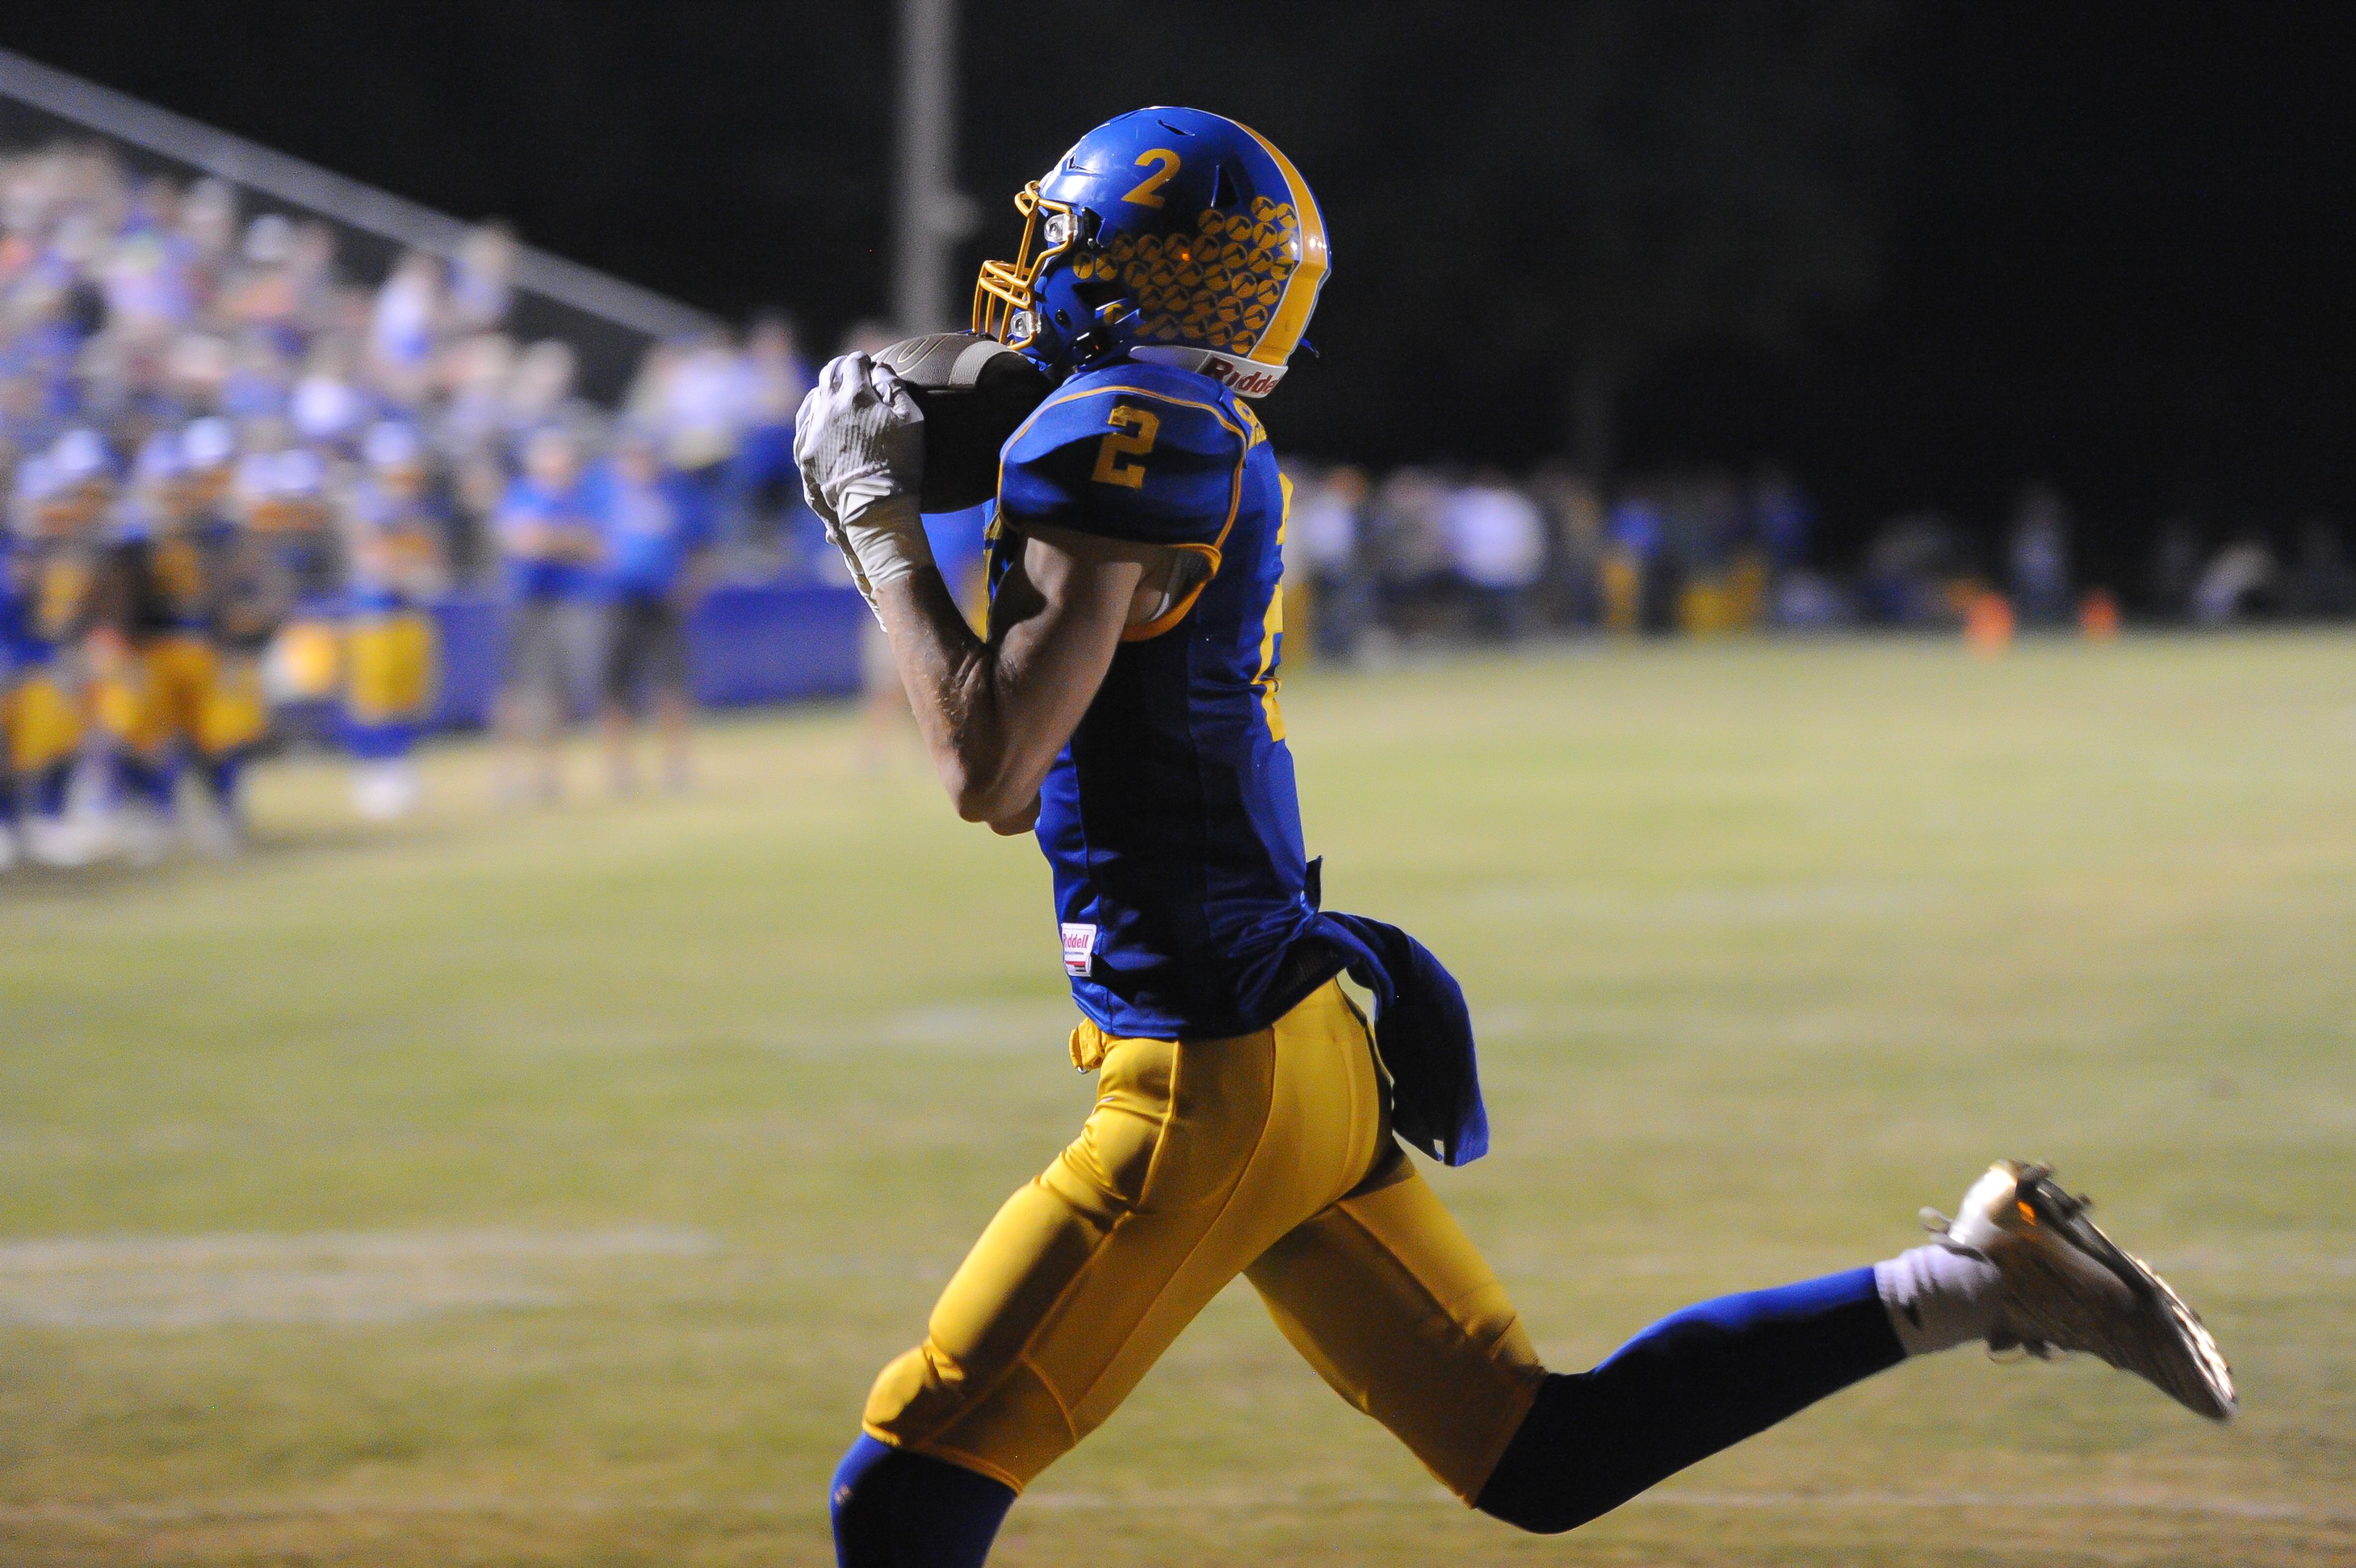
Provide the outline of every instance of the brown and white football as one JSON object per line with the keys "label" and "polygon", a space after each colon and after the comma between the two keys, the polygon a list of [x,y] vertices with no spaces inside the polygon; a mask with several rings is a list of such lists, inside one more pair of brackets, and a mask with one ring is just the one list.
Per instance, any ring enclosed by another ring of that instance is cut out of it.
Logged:
{"label": "brown and white football", "polygon": [[1045,398],[1052,388],[1044,373],[1020,353],[990,337],[968,332],[922,336],[894,344],[875,355],[876,362],[893,370],[909,388],[925,418],[925,463],[919,506],[927,513],[956,511],[986,502],[996,496],[1000,448]]}

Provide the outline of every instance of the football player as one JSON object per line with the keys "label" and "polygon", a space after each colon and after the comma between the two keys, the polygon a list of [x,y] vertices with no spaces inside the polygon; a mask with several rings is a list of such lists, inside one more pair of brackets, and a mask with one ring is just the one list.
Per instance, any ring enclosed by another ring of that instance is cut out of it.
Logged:
{"label": "football player", "polygon": [[0,873],[14,869],[21,856],[21,829],[22,802],[10,745],[8,718],[16,681],[17,651],[23,637],[22,604],[14,581],[14,528],[0,528]]}
{"label": "football player", "polygon": [[123,839],[135,858],[147,859],[162,848],[161,831],[174,820],[177,777],[185,765],[195,764],[212,809],[195,819],[199,843],[214,853],[232,852],[241,836],[237,789],[243,759],[266,731],[266,714],[257,668],[221,644],[226,601],[249,540],[207,506],[188,459],[184,433],[164,431],[143,445],[109,551],[96,637],[110,672],[102,688],[98,710],[112,740],[119,793],[131,804]]}
{"label": "football player", "polygon": [[354,803],[360,815],[372,820],[395,819],[414,807],[420,793],[412,752],[433,708],[438,665],[438,638],[427,605],[447,584],[444,546],[448,526],[429,495],[426,452],[412,427],[390,420],[370,427],[361,446],[367,475],[353,493],[345,521],[351,569],[345,661],[345,741],[355,760]]}
{"label": "football player", "polygon": [[9,680],[0,711],[21,813],[18,828],[25,855],[38,864],[61,867],[83,864],[98,847],[69,816],[70,787],[84,745],[86,688],[83,642],[97,608],[100,559],[97,537],[106,490],[104,449],[92,432],[67,432],[50,451],[29,458],[19,467],[11,514],[5,583],[15,630]]}
{"label": "football player", "polygon": [[330,725],[342,682],[343,557],[328,499],[325,464],[316,452],[300,446],[248,453],[239,460],[230,489],[233,515],[266,565],[272,595],[280,610],[261,658],[264,688],[280,720],[317,734]]}
{"label": "football player", "polygon": [[[796,445],[809,494],[884,626],[938,773],[963,818],[1035,836],[1051,865],[1065,966],[1080,1012],[1071,1058],[1099,1075],[1097,1107],[1077,1139],[999,1211],[934,1307],[924,1341],[883,1370],[831,1492],[839,1561],[854,1568],[979,1564],[1016,1492],[1108,1416],[1193,1317],[1238,1273],[1257,1288],[1282,1332],[1344,1397],[1387,1425],[1464,1502],[1529,1531],[1569,1530],[1677,1470],[1906,1357],[1970,1342],[2092,1351],[2219,1420],[2234,1408],[2232,1381],[2206,1330],[2150,1271],[2109,1243],[2040,1166],[1997,1165],[1933,1242],[1877,1265],[1699,1304],[1651,1327],[1589,1372],[1548,1372],[1498,1282],[1407,1155],[1410,1146],[1451,1167],[1483,1154],[1488,1137],[1462,995],[1431,954],[1393,926],[1321,911],[1316,863],[1305,859],[1279,688],[1285,485],[1249,402],[1279,385],[1328,274],[1324,221],[1301,173],[1264,137],[1219,115],[1161,107],[1122,116],[1089,133],[1016,199],[1027,227],[1016,261],[982,268],[975,322],[1063,379],[1003,447],[986,635],[967,626],[917,523],[924,423],[906,386],[858,354],[830,363],[803,409]],[[1336,982],[1346,971],[1376,998],[1373,1029]]]}

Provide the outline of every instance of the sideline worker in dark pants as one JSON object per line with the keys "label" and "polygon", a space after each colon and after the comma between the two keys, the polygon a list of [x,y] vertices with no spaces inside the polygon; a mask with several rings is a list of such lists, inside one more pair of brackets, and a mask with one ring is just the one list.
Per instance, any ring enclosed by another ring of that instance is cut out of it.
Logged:
{"label": "sideline worker in dark pants", "polygon": [[636,778],[630,743],[634,708],[642,692],[651,706],[659,736],[663,782],[675,790],[688,784],[691,683],[684,622],[693,596],[694,565],[707,544],[709,531],[701,508],[679,475],[666,470],[651,439],[631,431],[618,443],[600,510],[605,553],[601,585],[604,597],[605,635],[602,663],[602,719],[611,784],[617,794],[634,790]]}

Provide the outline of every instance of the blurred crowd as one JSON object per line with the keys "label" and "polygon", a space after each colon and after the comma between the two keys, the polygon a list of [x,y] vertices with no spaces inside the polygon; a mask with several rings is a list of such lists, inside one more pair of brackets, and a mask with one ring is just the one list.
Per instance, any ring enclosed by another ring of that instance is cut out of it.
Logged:
{"label": "blurred crowd", "polygon": [[1547,464],[1517,480],[1494,470],[1404,466],[1374,480],[1357,467],[1287,464],[1296,496],[1286,539],[1288,649],[1332,657],[1433,637],[1500,641],[1585,632],[1710,634],[1744,629],[1969,629],[1975,625],[2115,632],[2126,605],[2148,623],[2220,626],[2254,619],[2331,620],[2356,616],[2356,575],[2341,525],[2314,517],[2287,530],[2211,531],[2183,516],[2155,528],[2148,558],[2120,584],[2081,579],[2071,509],[2051,485],[2027,485],[1993,536],[1932,510],[1889,518],[1851,571],[1821,565],[1814,503],[1785,471],[1769,464],[1742,478],[1712,470],[1631,476],[1605,491],[1566,466]]}
{"label": "blurred crowd", "polygon": [[1295,499],[1285,538],[1289,649],[1346,659],[1364,646],[1440,636],[1500,642],[1580,630],[1719,632],[1790,619],[1776,597],[1804,592],[1801,563],[1813,521],[1808,500],[1782,471],[1765,467],[1743,484],[1718,475],[1627,484],[1608,496],[1570,468],[1547,464],[1518,481],[1499,471],[1403,466],[1375,482],[1355,467],[1289,466]]}
{"label": "blurred crowd", "polygon": [[245,206],[226,183],[140,176],[102,147],[62,144],[0,156],[0,478],[8,500],[0,561],[0,867],[22,857],[64,865],[107,854],[150,859],[181,838],[225,851],[238,843],[242,764],[264,745],[294,732],[341,742],[355,759],[355,804],[369,816],[399,816],[416,801],[412,746],[435,710],[434,601],[455,591],[497,594],[507,607],[506,664],[495,721],[507,746],[500,789],[513,798],[555,793],[555,737],[574,711],[602,707],[614,784],[631,784],[631,718],[650,710],[661,733],[663,777],[683,780],[689,685],[683,614],[716,561],[766,572],[829,567],[800,511],[789,432],[809,373],[786,320],[652,348],[617,411],[578,396],[573,349],[557,339],[523,343],[510,327],[519,245],[497,225],[475,229],[451,260],[412,251],[372,285],[341,271],[331,229]]}
{"label": "blurred crowd", "polygon": [[[691,685],[685,616],[712,581],[845,581],[800,498],[790,428],[811,372],[787,317],[652,346],[616,409],[581,396],[573,348],[514,330],[519,243],[496,224],[475,229],[450,257],[407,252],[373,283],[344,271],[329,227],[250,207],[228,184],[139,176],[102,146],[53,145],[0,156],[0,860],[72,864],[105,855],[150,860],[179,842],[233,851],[245,763],[294,735],[342,746],[361,814],[393,817],[416,804],[415,744],[437,713],[436,604],[456,593],[497,600],[505,621],[497,728],[503,798],[556,795],[559,737],[573,716],[598,710],[611,785],[633,788],[635,725],[652,719],[662,780],[685,782]],[[1585,631],[1700,634],[1771,627],[2118,624],[2109,591],[2074,581],[2071,515],[2050,488],[2025,491],[1991,560],[1953,519],[1927,511],[1890,519],[1850,574],[1815,563],[1812,502],[1786,472],[1644,475],[1601,488],[1560,464],[1522,475],[1406,465],[1385,474],[1290,464],[1297,493],[1287,537],[1287,656],[1346,660],[1365,648],[1437,638],[1506,642]],[[2139,613],[2214,625],[2254,614],[2356,614],[2356,581],[2336,525],[2214,543],[2181,518],[2161,525],[2145,577],[2125,586]],[[979,519],[944,520],[942,548],[969,580]],[[875,350],[891,336],[868,325],[843,346]]]}

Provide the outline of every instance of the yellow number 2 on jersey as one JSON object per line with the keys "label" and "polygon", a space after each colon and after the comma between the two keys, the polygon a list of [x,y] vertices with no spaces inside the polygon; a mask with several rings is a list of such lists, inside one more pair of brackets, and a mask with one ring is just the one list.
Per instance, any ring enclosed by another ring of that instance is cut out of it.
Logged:
{"label": "yellow number 2 on jersey", "polygon": [[1119,428],[1103,438],[1091,476],[1092,481],[1141,489],[1146,474],[1142,462],[1123,462],[1124,457],[1141,458],[1152,450],[1159,429],[1158,416],[1143,409],[1120,403],[1111,410],[1107,419]]}

